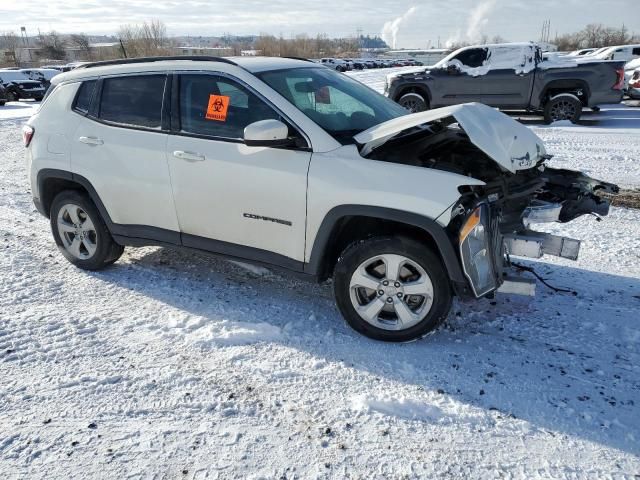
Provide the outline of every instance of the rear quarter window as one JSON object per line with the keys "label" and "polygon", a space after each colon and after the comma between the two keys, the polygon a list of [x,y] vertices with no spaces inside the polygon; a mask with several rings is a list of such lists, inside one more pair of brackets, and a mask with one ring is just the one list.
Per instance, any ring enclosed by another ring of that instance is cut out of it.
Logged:
{"label": "rear quarter window", "polygon": [[[85,114],[88,112],[94,92],[96,83],[96,80],[90,80],[82,82],[80,86],[76,95],[75,101],[73,107],[74,110],[80,113]],[[45,98],[49,95],[52,90],[53,86],[51,86],[47,92]]]}

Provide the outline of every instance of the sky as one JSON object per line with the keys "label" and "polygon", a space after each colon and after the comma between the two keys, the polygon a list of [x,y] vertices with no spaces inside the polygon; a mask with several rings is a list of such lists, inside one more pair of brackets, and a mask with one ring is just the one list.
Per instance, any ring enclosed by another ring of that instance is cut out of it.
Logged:
{"label": "sky", "polygon": [[636,0],[411,0],[299,0],[295,1],[273,0],[268,2],[256,0],[30,0],[26,3],[15,0],[0,0],[0,31],[18,31],[24,25],[30,35],[53,30],[64,33],[115,34],[120,25],[158,19],[164,22],[170,35],[220,36],[226,33],[241,35],[267,33],[288,37],[303,33],[313,36],[323,32],[331,36],[355,36],[358,31],[371,35],[382,35],[389,44],[398,48],[427,48],[458,40],[474,41],[484,34],[490,37],[499,35],[510,41],[539,40],[543,20],[551,19],[551,36],[579,30],[589,23],[602,23],[609,26],[620,26],[624,23],[631,31],[640,34],[640,2]]}

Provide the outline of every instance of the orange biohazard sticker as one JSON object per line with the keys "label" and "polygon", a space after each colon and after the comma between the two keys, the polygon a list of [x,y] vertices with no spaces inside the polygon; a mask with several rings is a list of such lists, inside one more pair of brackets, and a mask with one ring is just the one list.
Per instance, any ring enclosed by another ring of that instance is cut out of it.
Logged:
{"label": "orange biohazard sticker", "polygon": [[216,95],[211,94],[209,97],[208,107],[206,113],[206,119],[211,120],[222,121],[226,121],[230,97],[226,96]]}

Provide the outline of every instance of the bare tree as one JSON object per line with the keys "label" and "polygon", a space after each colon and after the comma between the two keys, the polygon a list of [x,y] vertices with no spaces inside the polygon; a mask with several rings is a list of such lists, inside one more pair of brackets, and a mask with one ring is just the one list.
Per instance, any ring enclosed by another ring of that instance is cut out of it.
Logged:
{"label": "bare tree", "polygon": [[37,53],[40,58],[47,59],[61,60],[66,58],[65,46],[67,42],[55,31],[53,30],[46,34],[40,34],[37,42],[39,47],[39,49]]}
{"label": "bare tree", "polygon": [[83,33],[78,34],[72,34],[70,37],[70,43],[75,46],[79,48],[85,60],[93,60],[92,50],[89,37]]}
{"label": "bare tree", "polygon": [[127,24],[120,27],[118,35],[125,47],[127,56],[131,57],[148,56],[160,56],[168,53],[170,45],[167,35],[164,23],[158,20],[153,20],[139,25],[135,25]]}
{"label": "bare tree", "polygon": [[614,27],[606,27],[601,24],[589,24],[583,30],[576,32],[557,36],[554,42],[558,47],[559,50],[564,51],[591,47],[596,48],[634,43],[640,41],[640,38],[636,35],[631,35],[625,25],[618,28]]}

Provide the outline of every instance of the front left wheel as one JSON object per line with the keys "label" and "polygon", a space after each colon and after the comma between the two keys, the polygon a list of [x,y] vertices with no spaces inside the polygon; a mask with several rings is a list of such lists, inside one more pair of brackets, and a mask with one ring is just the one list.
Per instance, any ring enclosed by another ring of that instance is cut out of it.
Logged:
{"label": "front left wheel", "polygon": [[53,200],[50,211],[50,223],[54,239],[59,249],[68,261],[80,268],[87,270],[99,270],[113,263],[122,255],[124,248],[114,241],[103,219],[92,201],[86,194],[77,191],[70,190],[59,193]]}
{"label": "front left wheel", "polygon": [[421,112],[429,109],[429,106],[425,98],[421,95],[417,93],[408,93],[399,98],[397,103],[404,107],[412,113]]}
{"label": "front left wheel", "polygon": [[410,341],[424,336],[435,329],[446,318],[451,306],[452,296],[448,277],[440,260],[427,246],[408,238],[388,238],[384,237],[365,240],[349,247],[340,257],[334,271],[334,291],[337,304],[348,324],[357,331],[373,339],[397,342]]}

